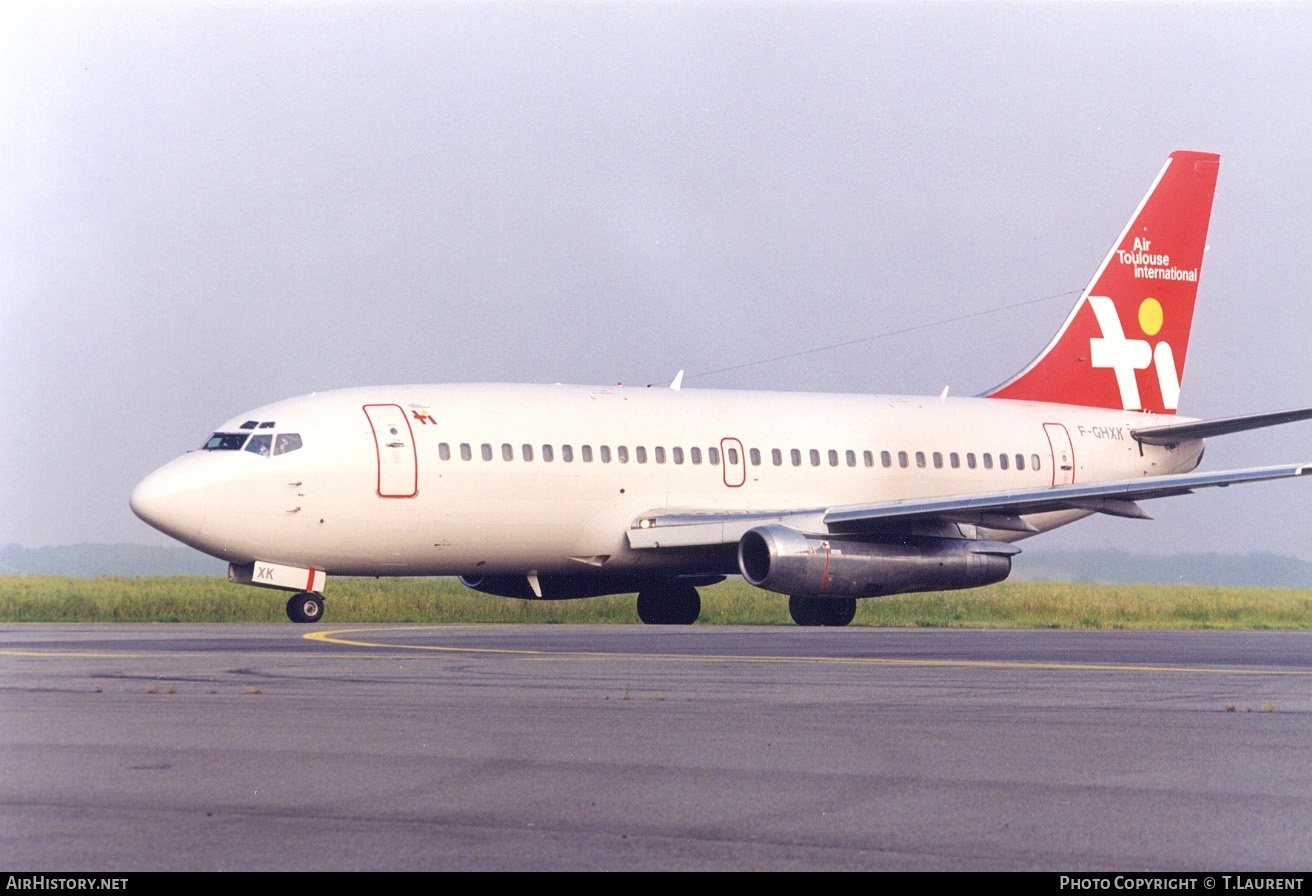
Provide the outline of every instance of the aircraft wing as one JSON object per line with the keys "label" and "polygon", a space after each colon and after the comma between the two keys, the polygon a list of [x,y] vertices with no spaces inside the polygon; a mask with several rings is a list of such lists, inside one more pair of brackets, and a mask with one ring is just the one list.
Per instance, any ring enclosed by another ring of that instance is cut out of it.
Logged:
{"label": "aircraft wing", "polygon": [[1312,475],[1312,464],[1295,464],[1203,473],[1198,472],[1106,482],[880,502],[823,508],[746,512],[679,510],[657,510],[639,516],[632,522],[627,534],[631,548],[640,549],[695,547],[735,543],[750,529],[773,522],[811,534],[872,534],[893,532],[913,524],[940,523],[969,523],[993,529],[1030,533],[1039,531],[1023,518],[1027,514],[1077,509],[1133,518],[1151,518],[1136,503],[1141,500],[1187,494],[1197,489]]}

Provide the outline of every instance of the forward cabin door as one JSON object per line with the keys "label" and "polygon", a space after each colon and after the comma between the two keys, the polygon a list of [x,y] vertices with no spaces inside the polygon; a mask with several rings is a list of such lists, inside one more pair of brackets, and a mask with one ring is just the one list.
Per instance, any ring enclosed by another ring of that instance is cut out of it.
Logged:
{"label": "forward cabin door", "polygon": [[404,411],[398,404],[371,404],[362,406],[372,428],[376,448],[377,464],[377,494],[384,498],[403,498],[414,497],[417,493],[417,455],[412,431]]}
{"label": "forward cabin door", "polygon": [[1052,485],[1072,484],[1075,480],[1075,469],[1072,443],[1068,432],[1063,425],[1054,423],[1045,423],[1044,427],[1051,449],[1053,476]]}

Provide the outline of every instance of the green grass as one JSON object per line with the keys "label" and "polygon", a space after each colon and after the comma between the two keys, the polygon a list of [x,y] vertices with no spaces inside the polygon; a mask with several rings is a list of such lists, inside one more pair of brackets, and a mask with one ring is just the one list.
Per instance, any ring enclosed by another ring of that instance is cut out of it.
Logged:
{"label": "green grass", "polygon": [[[1312,629],[1312,590],[1168,585],[1102,585],[1008,582],[982,589],[918,594],[860,601],[853,625],[889,627],[976,627],[1094,629]],[[0,622],[286,622],[284,606],[288,593],[229,584],[222,579],[192,576],[130,578],[113,577],[0,576]],[[581,623],[638,624],[633,595],[555,602],[524,601],[484,595],[468,590],[453,579],[387,579],[345,578],[330,580],[325,596],[327,624],[374,622]],[[754,589],[737,579],[702,590],[703,607],[699,625],[790,625],[786,597]]]}

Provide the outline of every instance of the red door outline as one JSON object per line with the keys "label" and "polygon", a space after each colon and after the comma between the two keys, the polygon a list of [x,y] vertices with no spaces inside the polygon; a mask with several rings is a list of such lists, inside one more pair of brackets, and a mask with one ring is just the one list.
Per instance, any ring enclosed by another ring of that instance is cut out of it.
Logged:
{"label": "red door outline", "polygon": [[417,455],[413,433],[403,408],[394,404],[367,404],[362,406],[372,430],[376,451],[377,464],[376,493],[383,498],[403,498],[414,497],[417,493]]}
{"label": "red door outline", "polygon": [[1044,423],[1044,430],[1050,444],[1053,472],[1052,485],[1074,484],[1075,479],[1075,466],[1073,448],[1069,434],[1064,425],[1055,423]]}

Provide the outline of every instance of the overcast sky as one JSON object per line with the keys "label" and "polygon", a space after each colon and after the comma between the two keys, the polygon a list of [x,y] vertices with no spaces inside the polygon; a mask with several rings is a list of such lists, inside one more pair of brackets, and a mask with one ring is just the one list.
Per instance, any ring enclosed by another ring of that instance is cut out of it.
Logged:
{"label": "overcast sky", "polygon": [[[1312,8],[1305,3],[260,3],[15,3],[0,6],[0,470],[0,544],[171,543],[129,512],[133,484],[243,410],[283,397],[344,386],[407,382],[486,381],[664,384],[682,367],[686,387],[975,394],[1011,376],[1045,345],[1172,150],[1216,151],[1223,157],[1180,413],[1214,417],[1312,404]],[[1026,544],[1026,549],[1115,546],[1148,553],[1269,551],[1312,560],[1312,482],[1286,481],[1148,502],[1156,522],[1092,519]],[[1312,423],[1210,440],[1204,469],[1312,460]]]}

